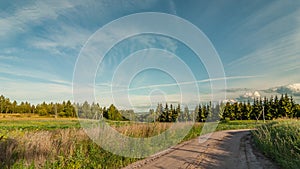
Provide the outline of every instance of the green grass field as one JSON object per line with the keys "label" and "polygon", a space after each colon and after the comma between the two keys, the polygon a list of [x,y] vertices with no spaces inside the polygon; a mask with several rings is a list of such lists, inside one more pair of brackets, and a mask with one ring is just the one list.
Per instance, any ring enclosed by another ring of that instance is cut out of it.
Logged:
{"label": "green grass field", "polygon": [[[0,168],[120,168],[140,159],[138,159],[119,156],[106,151],[93,142],[80,127],[80,122],[76,119],[64,119],[27,117],[17,118],[6,118],[0,118],[0,137],[3,137],[0,141],[0,152],[5,152],[0,155]],[[121,122],[113,122],[111,121],[108,123],[121,133],[134,137],[148,137],[156,135],[164,131],[172,125],[171,123],[143,123]],[[262,125],[262,122],[250,121],[231,121],[224,123],[220,123],[216,129],[217,130],[239,129],[256,128]],[[194,138],[200,135],[204,123],[195,123],[189,133],[185,136],[184,141]]]}
{"label": "green grass field", "polygon": [[256,131],[253,131],[254,140],[259,149],[265,154],[279,164],[282,168],[291,169],[298,169],[300,165],[300,120],[277,120],[279,121],[274,121],[262,126],[258,127]]}

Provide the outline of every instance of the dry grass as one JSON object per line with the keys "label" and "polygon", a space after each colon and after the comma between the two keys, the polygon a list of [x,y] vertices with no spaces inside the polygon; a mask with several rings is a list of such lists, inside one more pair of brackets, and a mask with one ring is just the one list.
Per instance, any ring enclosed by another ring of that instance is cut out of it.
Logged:
{"label": "dry grass", "polygon": [[171,127],[172,123],[132,123],[134,124],[124,126],[114,127],[116,130],[124,135],[132,137],[142,137],[142,138],[154,136],[159,134],[163,132]]}
{"label": "dry grass", "polygon": [[[9,132],[5,139],[0,140],[0,152],[6,152],[0,154],[0,169],[5,167],[9,168],[17,163],[21,163],[25,166],[29,166],[33,164],[35,168],[43,168],[46,162],[57,161],[61,156],[68,157],[72,157],[76,152],[76,148],[78,148],[78,145],[84,142],[90,144],[92,142],[83,129],[58,129],[54,130],[50,130],[32,131],[33,130],[23,131],[17,130]],[[113,126],[117,131],[127,136],[134,137],[138,137],[142,138],[154,136],[159,134],[165,131],[171,127],[173,123],[132,123],[128,125]],[[105,139],[111,139],[115,137],[112,133],[106,132]],[[101,133],[104,129],[99,129],[94,128],[92,133]],[[122,144],[122,141],[119,142]]]}
{"label": "dry grass", "polygon": [[74,151],[76,144],[83,140],[87,140],[88,138],[83,130],[77,129],[59,129],[61,130],[47,131],[30,132],[20,133],[22,132],[11,134],[7,139],[1,140],[0,145],[0,151],[6,153],[1,153],[0,158],[0,162],[2,163],[2,167],[5,166],[9,167],[15,163],[22,159],[25,165],[28,166],[34,163],[35,167],[39,168],[44,165],[45,162],[49,160],[55,160],[58,156],[63,154],[72,155]]}
{"label": "dry grass", "polygon": [[[81,168],[100,168],[118,168],[124,166],[138,159],[128,158],[118,156],[104,150],[92,141],[83,130],[79,128],[57,129],[53,129],[49,130],[48,124],[56,124],[62,125],[60,121],[52,119],[51,123],[46,120],[37,121],[33,120],[34,122],[18,120],[7,121],[0,125],[0,138],[1,136],[1,125],[5,135],[0,142],[0,168],[21,168],[15,165],[21,163],[22,168],[32,166],[36,168],[74,168],[74,166]],[[117,151],[128,145],[131,148],[142,149],[146,151],[150,150],[154,152],[163,148],[167,145],[173,145],[167,138],[181,138],[182,134],[187,134],[184,140],[188,140],[197,136],[202,132],[203,123],[195,123],[189,132],[185,128],[187,123],[178,123],[174,131],[167,129],[175,128],[173,123],[131,123],[127,122],[121,123],[111,122],[110,126],[117,130],[114,134],[110,130],[104,131],[108,128],[90,128],[90,133],[95,134],[95,138],[100,139],[96,136],[102,136],[99,138],[105,141],[110,140],[107,146],[113,146]],[[160,134],[168,130],[165,134],[167,139],[159,140],[155,140],[142,147],[138,145],[128,143],[126,140],[118,139],[117,133],[121,133],[126,136],[142,138],[155,136]],[[229,124],[220,124],[221,129],[244,128],[249,128],[249,125],[240,125],[228,123]],[[40,129],[38,130],[33,129],[27,130],[19,130],[24,128],[25,123],[31,123]],[[157,142],[163,141],[163,144],[151,145]],[[140,157],[144,154],[136,154]],[[12,127],[15,123],[16,129]],[[238,122],[243,124],[247,122]],[[158,149],[154,149],[156,145]],[[92,122],[86,121],[90,124]],[[20,125],[22,128],[18,128]]]}
{"label": "dry grass", "polygon": [[78,120],[78,118],[73,118],[59,117],[55,118],[55,116],[39,116],[38,114],[26,113],[22,114],[18,113],[14,113],[6,114],[0,113],[0,119],[3,120],[42,120],[40,119],[46,120],[65,119],[74,120]]}

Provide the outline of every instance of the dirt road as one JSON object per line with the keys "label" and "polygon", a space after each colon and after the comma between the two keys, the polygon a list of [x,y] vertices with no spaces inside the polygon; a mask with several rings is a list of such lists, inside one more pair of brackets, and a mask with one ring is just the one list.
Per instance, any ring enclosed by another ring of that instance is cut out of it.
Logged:
{"label": "dirt road", "polygon": [[[195,139],[188,141],[145,159],[132,164],[125,168],[137,168],[150,169],[157,168],[161,169],[168,168],[172,169],[179,168],[181,169],[186,168],[193,169],[193,168],[216,169],[266,169],[277,169],[278,167],[273,164],[260,153],[252,148],[251,143],[251,136],[249,130],[231,130],[227,131],[223,131],[215,132],[208,137],[208,135],[204,135]],[[199,139],[200,141],[207,140],[204,142],[199,144]]]}

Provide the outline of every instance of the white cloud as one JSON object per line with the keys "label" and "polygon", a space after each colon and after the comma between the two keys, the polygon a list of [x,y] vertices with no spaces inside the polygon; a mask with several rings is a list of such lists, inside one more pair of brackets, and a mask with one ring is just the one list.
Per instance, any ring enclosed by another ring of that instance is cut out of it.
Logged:
{"label": "white cloud", "polygon": [[268,93],[283,94],[287,93],[287,94],[296,96],[300,96],[300,83],[294,83],[296,84],[292,84],[280,86],[274,87],[264,90],[264,91]]}
{"label": "white cloud", "polygon": [[8,17],[1,18],[0,21],[0,37],[4,37],[10,35],[10,34],[14,34],[22,32],[26,32],[27,29],[33,25],[31,24],[38,24],[44,19],[55,19],[59,14],[59,12],[63,11],[69,8],[73,8],[75,6],[74,1],[72,4],[68,1],[46,1],[40,2],[42,1],[38,1],[33,4],[29,4],[26,6],[21,6],[12,14]]}
{"label": "white cloud", "polygon": [[[24,69],[20,67],[13,67],[12,65],[8,64],[0,63],[0,73],[4,73],[10,75],[11,77],[10,79],[14,81],[17,81],[19,76],[19,78],[22,77],[22,79],[35,79],[35,81],[42,81],[54,84],[60,84],[71,85],[71,82],[68,81],[60,77],[56,74],[52,74],[48,72],[46,72],[35,70],[34,71],[32,70]],[[2,84],[6,84],[6,82],[2,82]]]}
{"label": "white cloud", "polygon": [[[103,86],[107,87],[122,88],[119,90],[113,92],[116,92],[132,91],[136,90],[152,88],[167,87],[177,86],[182,85],[191,85],[203,83],[209,83],[215,81],[233,80],[240,79],[247,79],[256,78],[259,76],[231,76],[229,77],[221,78],[207,79],[195,81],[189,81],[174,83],[161,84],[151,85],[142,86],[134,88],[127,88],[130,86],[125,86],[107,83],[96,84],[96,86]],[[108,92],[100,92],[103,93],[110,93],[110,91]],[[127,89],[124,89],[125,88]]]}
{"label": "white cloud", "polygon": [[283,85],[287,83],[293,83],[300,80],[297,71],[299,67],[299,58],[300,50],[299,46],[300,42],[300,21],[299,17],[300,13],[300,9],[296,8],[288,12],[284,15],[282,12],[286,10],[282,7],[286,5],[284,1],[278,1],[265,8],[264,8],[245,19],[245,22],[235,31],[240,32],[248,32],[243,36],[238,36],[236,40],[240,42],[239,48],[240,52],[246,54],[238,59],[224,66],[226,71],[232,73],[230,74],[237,75],[240,71],[244,74],[252,74],[265,76],[264,83],[256,83],[255,87],[261,88],[265,87],[266,88],[274,85]]}
{"label": "white cloud", "polygon": [[240,98],[237,98],[239,101],[252,100],[255,98],[260,98],[261,96],[261,95],[258,91],[250,92],[252,91],[248,91],[246,92],[241,96],[238,97]]}
{"label": "white cloud", "polygon": [[253,94],[254,95],[252,96],[256,98],[261,97],[260,93],[257,91],[256,90]]}
{"label": "white cloud", "polygon": [[[210,85],[206,85],[200,88],[200,84],[207,84],[214,81],[223,81],[225,78],[217,78],[215,79],[207,79],[196,81],[190,81],[175,83],[161,84],[141,86],[133,88],[128,88],[128,86],[111,86],[114,84],[105,83],[97,85],[95,90],[96,94],[96,98],[98,98],[100,103],[106,106],[112,103],[119,105],[120,107],[133,108],[129,106],[132,105],[140,111],[142,110],[144,111],[153,105],[156,106],[157,102],[179,103],[188,105],[192,107],[196,105],[200,102],[208,102],[212,100],[212,93],[208,92]],[[180,86],[185,87],[186,90],[182,94],[179,90],[177,93],[167,94],[163,91],[168,91],[169,87]],[[220,92],[220,89],[216,89],[214,95],[214,101],[224,100],[224,90]],[[199,97],[192,91],[188,91],[189,86],[197,84],[199,88]],[[248,78],[257,78],[254,76],[238,76],[236,77],[225,77],[226,80],[234,80]],[[130,93],[131,91],[142,90],[148,90],[153,91],[146,94],[138,94]],[[239,95],[230,95],[228,101],[235,101],[234,99]],[[162,95],[156,95],[152,93],[156,91],[160,91]],[[258,98],[259,93],[254,91],[251,96],[257,96]],[[111,87],[116,90],[111,91]],[[128,104],[128,100],[132,101]],[[112,96],[116,97],[114,100]]]}
{"label": "white cloud", "polygon": [[89,31],[85,29],[83,29],[79,27],[72,27],[68,25],[62,23],[61,25],[60,23],[60,30],[48,29],[48,34],[43,37],[34,37],[28,40],[27,41],[28,45],[30,46],[34,46],[35,48],[45,50],[52,53],[53,54],[66,55],[70,55],[70,53],[62,53],[63,50],[64,52],[64,48],[75,50],[77,53],[84,44],[92,33]]}
{"label": "white cloud", "polygon": [[286,87],[293,91],[298,92],[300,92],[300,83],[294,83],[296,84],[291,84]]}
{"label": "white cloud", "polygon": [[49,102],[51,101],[56,102],[60,102],[66,100],[71,100],[72,102],[72,87],[68,85],[60,84],[46,83],[36,82],[32,82],[24,80],[20,80],[5,78],[1,78],[6,82],[0,84],[1,89],[2,89],[1,93],[12,100],[17,100],[18,102],[23,101],[29,101],[30,103],[37,104],[42,102],[43,101]]}
{"label": "white cloud", "polygon": [[8,55],[0,55],[0,60],[20,60],[20,58],[16,56]]}
{"label": "white cloud", "polygon": [[266,97],[268,98],[273,97],[276,95],[286,94],[287,93],[288,95],[292,95],[296,101],[297,102],[299,102],[300,100],[300,83],[294,83],[296,84],[291,84],[287,85],[274,87],[275,86],[266,89],[262,89],[258,88],[254,89],[246,88],[232,88],[227,90],[227,98],[231,98],[232,99],[234,98],[239,101],[243,101],[252,100],[255,98]]}
{"label": "white cloud", "polygon": [[231,103],[235,103],[238,102],[234,99],[226,99],[222,101],[224,102],[222,103],[227,103],[227,102]]}

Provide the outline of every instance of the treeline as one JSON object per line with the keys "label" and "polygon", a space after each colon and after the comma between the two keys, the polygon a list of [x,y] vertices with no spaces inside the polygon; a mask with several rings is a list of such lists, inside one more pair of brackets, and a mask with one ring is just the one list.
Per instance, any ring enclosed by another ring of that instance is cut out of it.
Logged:
{"label": "treeline", "polygon": [[43,103],[36,105],[32,105],[27,102],[21,102],[19,105],[16,101],[12,101],[2,95],[0,97],[0,113],[8,114],[17,113],[21,114],[28,113],[36,114],[41,116],[60,117],[75,117],[95,119],[105,118],[111,120],[133,120],[153,122],[165,122],[188,121],[204,122],[208,120],[226,120],[224,119],[233,120],[261,120],[263,119],[270,120],[278,118],[300,118],[300,105],[295,103],[292,97],[285,94],[278,98],[277,96],[269,98],[255,98],[254,100],[245,102],[229,102],[225,103],[221,102],[210,102],[206,104],[198,104],[192,111],[186,106],[182,109],[180,103],[175,106],[167,104],[163,105],[159,103],[156,109],[150,109],[149,113],[140,115],[136,115],[133,110],[118,110],[112,103],[108,108],[102,107],[97,103],[89,104],[87,101],[81,104],[77,103],[71,103],[71,101],[64,101],[61,103]]}
{"label": "treeline", "polygon": [[27,102],[22,102],[18,104],[16,101],[10,101],[10,99],[5,97],[2,94],[0,97],[0,113],[11,114],[17,113],[22,114],[29,113],[33,114],[37,114],[41,116],[50,116],[71,117],[77,117],[76,110],[75,112],[75,108],[73,105],[70,101],[59,103],[52,103],[52,102],[48,104],[44,102],[40,104],[36,105],[33,105]]}
{"label": "treeline", "polygon": [[90,104],[87,101],[82,104],[76,103],[78,104],[71,103],[71,101],[64,101],[61,103],[46,103],[44,102],[40,104],[34,105],[27,102],[22,102],[18,104],[16,101],[10,101],[10,99],[5,97],[2,94],[0,97],[0,113],[7,114],[16,114],[14,113],[23,114],[27,113],[36,114],[41,116],[56,117],[82,117],[80,118],[98,119],[102,117],[112,120],[127,120],[126,115],[129,117],[133,115],[133,111],[123,110],[119,111],[113,104],[108,107],[101,107],[98,103],[94,103]]}
{"label": "treeline", "polygon": [[300,105],[295,103],[292,97],[286,94],[281,96],[279,100],[277,96],[269,98],[255,98],[251,103],[249,99],[247,102],[229,102],[225,103],[221,102],[214,103],[210,102],[206,104],[200,104],[195,107],[194,111],[190,111],[187,105],[182,112],[179,104],[176,108],[171,103],[170,107],[167,103],[163,108],[162,104],[158,104],[156,111],[150,110],[148,118],[150,122],[152,118],[154,122],[155,121],[164,122],[187,121],[191,121],[204,122],[208,119],[212,121],[219,120],[226,120],[224,119],[233,120],[270,120],[278,118],[300,118]]}
{"label": "treeline", "polygon": [[118,121],[122,121],[129,120],[129,118],[135,113],[131,110],[118,110],[112,103],[107,109],[106,107],[102,107],[97,103],[92,103],[91,105],[86,101],[81,105],[78,103],[74,105],[75,109],[75,111],[80,118],[97,119],[105,118],[106,119]]}

